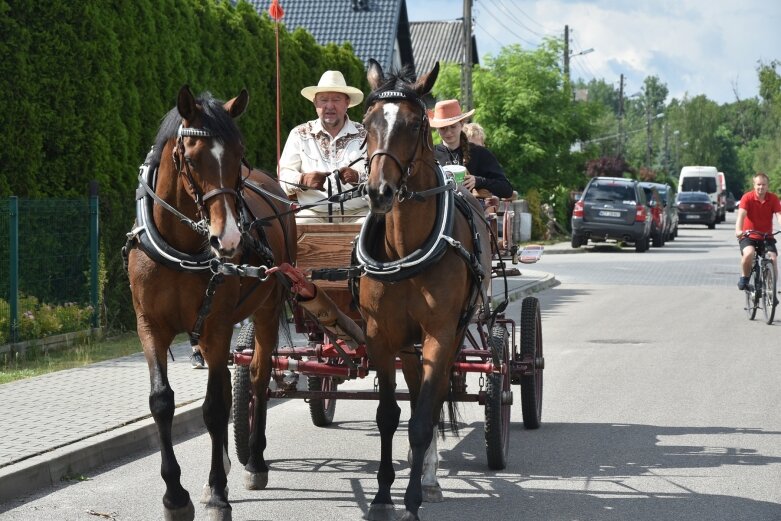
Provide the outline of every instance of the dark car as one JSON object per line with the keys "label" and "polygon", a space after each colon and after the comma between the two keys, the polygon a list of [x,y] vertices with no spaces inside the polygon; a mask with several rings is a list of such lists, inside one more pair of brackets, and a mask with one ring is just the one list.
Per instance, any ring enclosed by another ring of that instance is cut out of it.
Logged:
{"label": "dark car", "polygon": [[732,192],[727,193],[726,202],[726,211],[729,212],[734,212],[736,208],[736,201],[735,197]]}
{"label": "dark car", "polygon": [[673,241],[678,233],[678,227],[679,221],[677,208],[675,204],[675,198],[676,194],[673,188],[668,184],[664,183],[642,182],[640,186],[647,187],[652,187],[656,189],[662,200],[666,217],[665,240]]}
{"label": "dark car", "polygon": [[664,246],[668,232],[667,217],[662,199],[656,188],[649,183],[644,182],[639,184],[644,191],[650,207],[652,222],[651,236],[654,247],[660,247]]}
{"label": "dark car", "polygon": [[595,177],[589,181],[581,197],[575,204],[572,215],[572,247],[577,248],[586,244],[590,240],[594,242],[602,242],[612,240],[635,244],[636,251],[641,252],[648,250],[651,233],[652,219],[651,210],[643,190],[636,180],[612,177]]}
{"label": "dark car", "polygon": [[707,193],[695,191],[696,192],[680,192],[677,197],[676,205],[678,209],[679,222],[682,224],[700,224],[707,225],[709,229],[714,229],[717,222],[717,210]]}

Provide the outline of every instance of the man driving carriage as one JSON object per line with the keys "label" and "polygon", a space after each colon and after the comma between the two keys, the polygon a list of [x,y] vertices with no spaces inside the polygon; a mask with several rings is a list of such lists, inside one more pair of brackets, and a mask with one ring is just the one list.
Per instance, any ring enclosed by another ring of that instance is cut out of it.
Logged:
{"label": "man driving carriage", "polygon": [[299,125],[292,129],[285,144],[279,163],[279,178],[288,195],[295,196],[302,207],[296,217],[304,222],[356,222],[362,220],[368,212],[368,202],[362,197],[356,197],[340,203],[326,203],[328,197],[351,190],[363,180],[366,153],[365,144],[366,133],[362,125],[349,119],[346,110],[361,103],[364,97],[362,91],[346,84],[343,74],[338,71],[325,71],[317,85],[303,88],[300,93],[307,99],[313,102],[318,118]]}

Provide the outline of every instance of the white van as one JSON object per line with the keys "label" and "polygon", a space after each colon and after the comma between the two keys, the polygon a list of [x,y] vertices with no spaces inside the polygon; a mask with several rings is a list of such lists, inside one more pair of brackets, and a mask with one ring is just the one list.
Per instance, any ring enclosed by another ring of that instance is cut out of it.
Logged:
{"label": "white van", "polygon": [[678,192],[700,191],[707,194],[717,211],[717,222],[724,222],[726,211],[725,204],[721,204],[723,198],[719,197],[722,192],[721,184],[716,167],[710,166],[685,166],[681,169],[678,186]]}

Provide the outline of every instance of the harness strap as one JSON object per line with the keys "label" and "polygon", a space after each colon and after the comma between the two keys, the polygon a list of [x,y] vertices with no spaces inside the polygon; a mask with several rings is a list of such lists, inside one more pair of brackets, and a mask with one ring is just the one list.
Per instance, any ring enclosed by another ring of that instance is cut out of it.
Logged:
{"label": "harness strap", "polygon": [[209,282],[206,290],[204,299],[200,308],[194,325],[192,330],[189,334],[190,343],[193,347],[198,345],[204,322],[210,311],[213,297],[216,291],[216,287],[224,281],[224,276],[218,272],[214,272]]}

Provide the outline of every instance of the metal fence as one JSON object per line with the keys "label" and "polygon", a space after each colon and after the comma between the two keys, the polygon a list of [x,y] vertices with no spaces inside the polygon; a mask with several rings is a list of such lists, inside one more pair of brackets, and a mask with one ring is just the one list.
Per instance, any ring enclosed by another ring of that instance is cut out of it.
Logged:
{"label": "metal fence", "polygon": [[84,326],[85,313],[89,314],[87,327],[98,327],[98,197],[93,196],[88,199],[47,199],[41,200],[10,198],[0,201],[0,344],[30,340],[45,333],[65,333]]}

